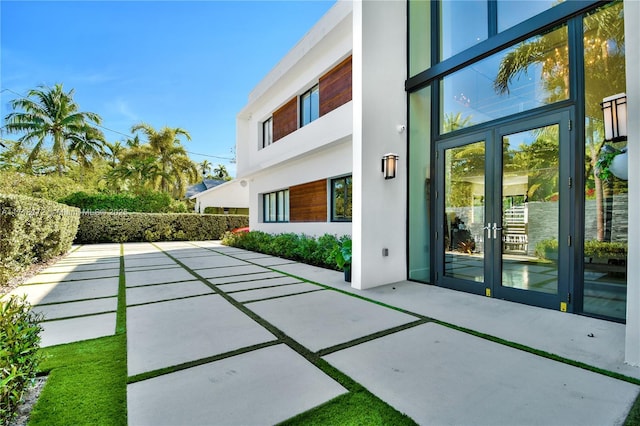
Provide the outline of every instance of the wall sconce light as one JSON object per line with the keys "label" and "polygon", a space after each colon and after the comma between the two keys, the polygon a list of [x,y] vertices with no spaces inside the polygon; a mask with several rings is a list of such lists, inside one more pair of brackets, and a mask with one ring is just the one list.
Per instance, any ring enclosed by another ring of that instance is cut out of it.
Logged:
{"label": "wall sconce light", "polygon": [[617,142],[627,140],[627,118],[626,93],[621,93],[604,98],[601,104],[604,117],[605,137],[605,141]]}
{"label": "wall sconce light", "polygon": [[382,172],[385,179],[392,179],[396,177],[397,168],[397,164],[399,157],[396,153],[387,153],[382,158]]}

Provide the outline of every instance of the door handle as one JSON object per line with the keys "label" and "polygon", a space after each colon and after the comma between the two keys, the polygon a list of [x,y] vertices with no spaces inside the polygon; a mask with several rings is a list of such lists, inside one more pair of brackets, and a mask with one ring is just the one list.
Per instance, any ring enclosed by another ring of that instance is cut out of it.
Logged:
{"label": "door handle", "polygon": [[497,226],[497,223],[493,223],[493,228],[492,226],[493,234],[493,238],[494,240],[497,239],[497,231],[500,231],[504,228]]}
{"label": "door handle", "polygon": [[483,232],[485,230],[489,231],[487,233],[487,239],[490,240],[491,238],[491,225],[489,222],[486,226],[482,228]]}

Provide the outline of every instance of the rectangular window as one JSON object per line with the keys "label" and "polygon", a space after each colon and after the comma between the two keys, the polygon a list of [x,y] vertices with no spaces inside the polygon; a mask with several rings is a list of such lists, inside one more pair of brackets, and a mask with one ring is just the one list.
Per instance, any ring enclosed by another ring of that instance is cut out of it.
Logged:
{"label": "rectangular window", "polygon": [[320,86],[316,85],[308,91],[303,94],[300,98],[300,127],[302,127],[317,119],[319,116],[319,87]]}
{"label": "rectangular window", "polygon": [[270,193],[263,194],[263,222],[289,222],[289,190],[286,189]]}
{"label": "rectangular window", "polygon": [[270,118],[263,122],[262,125],[262,147],[264,148],[272,144],[273,142],[273,120],[271,116]]}
{"label": "rectangular window", "polygon": [[339,221],[350,222],[352,219],[352,175],[340,178],[331,180],[332,213],[331,220],[335,222],[341,222]]}

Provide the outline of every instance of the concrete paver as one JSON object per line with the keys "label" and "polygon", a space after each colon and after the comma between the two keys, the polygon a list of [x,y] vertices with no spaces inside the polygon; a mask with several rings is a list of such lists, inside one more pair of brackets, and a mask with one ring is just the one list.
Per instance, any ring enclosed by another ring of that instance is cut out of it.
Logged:
{"label": "concrete paver", "polygon": [[58,282],[68,281],[91,280],[100,278],[117,277],[119,276],[119,269],[112,268],[108,269],[104,269],[84,271],[77,271],[53,273],[49,272],[41,273],[31,278],[24,283],[26,284],[34,284]]}
{"label": "concrete paver", "polygon": [[312,284],[304,283],[296,283],[298,284],[283,285],[272,287],[235,292],[229,295],[238,301],[245,303],[269,298],[287,296],[314,291],[324,291],[323,288]]}
{"label": "concrete paver", "polygon": [[126,287],[132,287],[153,284],[157,284],[193,280],[194,276],[189,272],[182,268],[169,268],[165,269],[150,270],[138,271],[127,271],[125,276],[126,280]]}
{"label": "concrete paver", "polygon": [[127,308],[127,326],[128,370],[129,376],[204,358],[249,346],[274,340],[273,335],[218,295],[202,296],[136,306]]}
{"label": "concrete paver", "polygon": [[91,300],[86,300],[74,302],[61,303],[46,305],[37,305],[32,308],[34,312],[43,314],[45,320],[49,320],[63,318],[86,315],[110,312],[115,312],[117,309],[117,297],[104,298]]}
{"label": "concrete paver", "polygon": [[225,285],[234,283],[257,282],[264,279],[281,278],[287,276],[277,272],[269,271],[265,272],[246,274],[241,274],[221,277],[209,278],[206,280],[210,283],[216,285]]}
{"label": "concrete paver", "polygon": [[228,293],[238,291],[285,285],[301,283],[302,281],[293,277],[285,276],[276,277],[263,279],[238,282],[231,283],[219,284],[219,288],[223,291]]}
{"label": "concrete paver", "polygon": [[501,345],[433,323],[428,323],[328,355],[325,359],[400,411],[405,413],[420,424],[553,425],[591,425],[622,424],[639,391],[638,386]]}
{"label": "concrete paver", "polygon": [[147,303],[163,301],[179,298],[200,295],[211,294],[214,292],[208,286],[199,281],[194,280],[176,283],[152,285],[127,288],[126,293],[126,301],[128,306]]}
{"label": "concrete paver", "polygon": [[356,298],[346,296],[334,291],[321,291],[252,303],[250,309],[297,341],[314,352],[372,334],[381,331],[416,321],[416,317],[409,315]]}
{"label": "concrete paver", "polygon": [[284,345],[276,345],[218,361],[128,385],[128,420],[131,425],[265,425],[277,423],[312,408],[346,392],[347,391],[295,352]]}
{"label": "concrete paver", "polygon": [[35,305],[40,304],[57,303],[105,297],[117,296],[118,290],[118,277],[89,280],[45,284],[23,285],[13,290],[10,294],[26,295],[30,304]]}
{"label": "concrete paver", "polygon": [[260,273],[268,271],[268,269],[254,265],[244,264],[245,265],[226,267],[221,267],[209,269],[201,269],[196,272],[203,277],[207,279],[211,278],[215,278],[229,276],[233,276],[239,274],[243,274]]}
{"label": "concrete paver", "polygon": [[45,347],[91,339],[115,334],[116,320],[116,313],[106,313],[108,314],[93,315],[82,317],[53,321],[46,321],[41,324],[43,330],[41,334],[41,347]]}
{"label": "concrete paver", "polygon": [[189,268],[196,270],[223,267],[230,267],[247,265],[246,262],[226,256],[215,254],[210,252],[209,256],[202,257],[186,258],[181,259],[180,261]]}

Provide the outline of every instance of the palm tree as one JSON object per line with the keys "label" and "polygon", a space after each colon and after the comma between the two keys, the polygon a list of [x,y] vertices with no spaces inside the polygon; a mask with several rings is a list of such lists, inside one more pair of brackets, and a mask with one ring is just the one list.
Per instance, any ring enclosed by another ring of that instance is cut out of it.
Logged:
{"label": "palm tree", "polygon": [[14,111],[6,116],[6,128],[11,133],[24,133],[17,141],[24,145],[36,141],[27,160],[27,165],[30,166],[37,157],[45,142],[49,138],[53,140],[52,149],[56,162],[58,174],[62,175],[65,170],[67,157],[67,142],[72,135],[81,135],[90,122],[97,124],[101,123],[100,115],[90,112],[78,112],[78,106],[73,99],[74,90],[65,93],[62,84],[56,84],[52,89],[44,86],[30,90],[25,98],[14,99],[10,104]]}
{"label": "palm tree", "polygon": [[72,134],[68,135],[69,144],[68,149],[69,157],[76,160],[82,169],[92,168],[92,159],[101,158],[106,155],[105,148],[107,144],[103,133],[99,130],[90,126],[86,126],[82,133],[78,134]]}
{"label": "palm tree", "polygon": [[112,168],[116,167],[117,163],[120,159],[125,150],[125,148],[119,140],[113,143],[105,142],[106,149],[107,147],[109,151],[107,154],[109,162]]}
{"label": "palm tree", "polygon": [[225,166],[219,163],[217,167],[213,169],[213,174],[214,178],[222,180],[230,180],[231,178]]}
{"label": "palm tree", "polygon": [[140,123],[131,128],[132,133],[141,132],[147,137],[147,144],[140,148],[149,155],[155,156],[159,163],[160,173],[157,179],[156,187],[161,190],[170,193],[177,198],[184,196],[187,185],[198,180],[198,171],[196,165],[189,158],[186,151],[178,137],[183,136],[188,140],[192,139],[186,130],[179,128],[163,127],[159,132],[151,126],[145,123]]}
{"label": "palm tree", "polygon": [[212,166],[211,162],[205,159],[200,163],[199,164],[199,165],[202,175],[203,180],[208,176]]}

